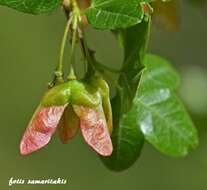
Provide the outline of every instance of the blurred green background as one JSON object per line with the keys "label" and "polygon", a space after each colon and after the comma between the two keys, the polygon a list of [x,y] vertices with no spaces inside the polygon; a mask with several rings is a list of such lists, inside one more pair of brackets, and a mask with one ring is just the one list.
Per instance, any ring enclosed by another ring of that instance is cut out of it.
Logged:
{"label": "blurred green background", "polygon": [[[207,21],[207,13],[203,9],[182,1],[179,5],[179,29],[175,32],[165,31],[157,26],[153,25],[150,47],[150,52],[158,54],[170,60],[182,75],[182,84],[179,92],[186,105],[189,109],[193,119],[199,131],[200,145],[185,158],[178,159],[166,157],[158,152],[151,146],[146,143],[140,158],[132,168],[120,173],[112,172],[105,168],[94,152],[84,143],[82,138],[77,137],[66,145],[62,145],[56,135],[47,147],[27,157],[19,156],[19,143],[26,126],[46,87],[47,83],[51,79],[53,70],[58,59],[59,46],[65,23],[65,17],[60,9],[49,15],[33,16],[20,13],[7,8],[0,7],[0,79],[1,83],[0,98],[0,122],[1,126],[0,139],[0,189],[29,190],[43,189],[48,190],[79,190],[83,189],[92,190],[115,189],[124,190],[128,189],[133,190],[143,189],[148,190],[207,190],[207,184],[207,71]],[[115,39],[109,32],[102,32],[89,29],[87,35],[90,46],[97,49],[99,58],[106,64],[116,67],[120,66],[122,56]],[[66,185],[22,185],[8,186],[8,181],[10,177],[27,179],[62,178],[69,180]]]}

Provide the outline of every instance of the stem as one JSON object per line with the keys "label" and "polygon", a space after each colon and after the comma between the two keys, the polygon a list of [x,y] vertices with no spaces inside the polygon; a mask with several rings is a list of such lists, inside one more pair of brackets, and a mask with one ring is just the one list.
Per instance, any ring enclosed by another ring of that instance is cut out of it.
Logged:
{"label": "stem", "polygon": [[86,73],[87,74],[89,74],[89,72],[93,72],[96,71],[93,59],[92,60],[91,54],[86,41],[85,36],[84,30],[82,25],[82,21],[80,18],[79,28],[78,33],[79,31],[79,38],[82,51],[84,56],[87,61],[87,65],[85,65]]}
{"label": "stem", "polygon": [[62,78],[63,74],[63,65],[64,55],[65,47],[67,39],[68,34],[72,20],[72,16],[73,17],[72,15],[67,22],[64,32],[63,38],[62,39],[60,51],[59,62],[56,69],[55,74],[56,77],[58,78]]}
{"label": "stem", "polygon": [[84,57],[84,72],[86,73],[88,69],[88,62],[87,64],[88,61],[86,57],[87,57],[86,52],[82,38],[82,32],[79,28],[78,32],[79,36],[78,40],[79,38],[80,42],[80,45],[82,53]]}
{"label": "stem", "polygon": [[[98,69],[98,71],[105,79],[110,79],[110,81],[113,85],[114,86],[119,90],[121,90],[121,88],[117,81],[113,79],[110,75],[113,71],[109,71],[109,69],[106,69],[106,67],[97,62],[96,65],[93,60],[94,65],[93,63],[92,65],[92,61],[91,56],[89,52],[89,48],[87,46],[86,41],[83,34],[83,28],[80,32],[79,30],[79,36],[82,52],[85,58],[86,58],[90,65],[90,66],[94,67],[91,69],[93,69],[97,68]],[[108,73],[106,72],[107,70],[110,74],[106,74]],[[114,71],[116,72],[120,72],[121,71]],[[102,68],[102,71],[99,70],[101,70]],[[97,67],[100,67],[98,68]]]}
{"label": "stem", "polygon": [[72,38],[72,42],[70,56],[70,67],[69,74],[67,78],[70,80],[72,79],[76,79],[75,72],[74,73],[75,57],[76,42],[77,38],[77,27],[78,19],[77,15],[74,15],[73,24],[72,31],[73,35]]}
{"label": "stem", "polygon": [[122,70],[118,70],[108,67],[107,66],[97,62],[96,63],[95,65],[99,68],[105,70],[109,71],[107,72],[115,73],[119,74],[121,71]]}
{"label": "stem", "polygon": [[[100,62],[93,61],[92,57],[91,59],[91,55],[90,51],[92,51],[88,48],[87,43],[85,37],[84,30],[81,22],[79,25],[79,31],[78,29],[79,34],[79,38],[81,46],[81,48],[82,52],[88,63],[91,66],[92,70],[107,71],[111,73],[115,73],[119,74],[121,71],[122,70],[117,70],[106,66],[99,63]],[[88,68],[88,66],[86,63],[85,65],[85,69],[87,72]]]}
{"label": "stem", "polygon": [[78,24],[78,20],[79,20],[81,14],[78,6],[76,0],[72,0],[69,2],[71,2],[73,14],[74,16],[72,22],[73,23],[72,26],[72,42],[71,46],[70,61],[70,68],[68,77],[67,77],[69,80],[76,79],[74,68],[75,62],[75,53],[77,37]]}

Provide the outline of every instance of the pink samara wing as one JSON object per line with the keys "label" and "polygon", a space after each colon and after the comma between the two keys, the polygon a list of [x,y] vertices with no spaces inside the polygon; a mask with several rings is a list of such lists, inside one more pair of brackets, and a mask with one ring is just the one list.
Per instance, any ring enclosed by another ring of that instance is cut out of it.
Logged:
{"label": "pink samara wing", "polygon": [[88,144],[99,154],[103,156],[109,156],[112,154],[113,148],[108,128],[107,127],[105,116],[104,117],[102,106],[99,106],[98,109],[94,109],[76,105],[75,107],[74,105],[74,110],[79,117],[80,119],[80,126],[82,134],[87,144]]}
{"label": "pink samara wing", "polygon": [[26,155],[38,150],[48,144],[57,127],[60,120],[65,109],[66,105],[61,105],[63,106],[40,107],[38,108],[31,120],[22,138],[20,145],[20,152],[22,155]]}

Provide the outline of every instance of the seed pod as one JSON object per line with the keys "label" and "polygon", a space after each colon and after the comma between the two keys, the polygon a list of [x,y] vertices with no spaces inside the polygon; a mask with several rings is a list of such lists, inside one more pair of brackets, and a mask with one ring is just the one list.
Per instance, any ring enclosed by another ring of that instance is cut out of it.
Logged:
{"label": "seed pod", "polygon": [[79,120],[73,110],[71,106],[73,104],[84,106],[90,109],[98,106],[101,102],[100,93],[96,91],[89,86],[84,83],[80,82],[76,80],[72,80],[67,82],[53,87],[46,92],[40,105],[31,120],[24,134],[20,144],[20,150],[21,154],[25,155],[35,151],[45,146],[50,140],[56,129],[59,123],[60,133],[60,137],[63,143],[65,143],[76,134],[77,129],[79,125]]}
{"label": "seed pod", "polygon": [[108,127],[110,134],[112,134],[113,128],[113,124],[112,111],[110,99],[109,87],[105,80],[101,79],[99,80],[99,84],[101,91],[103,100],[102,101],[103,108],[105,115]]}
{"label": "seed pod", "polygon": [[86,83],[75,80],[74,80],[70,82],[71,92],[70,100],[68,100],[72,103],[70,104],[81,105],[88,107],[96,107],[100,102],[99,93],[92,88]]}
{"label": "seed pod", "polygon": [[44,96],[42,101],[42,105],[48,107],[48,106],[59,105],[64,105],[65,103],[69,103],[73,104],[82,105],[86,106],[91,107],[97,106],[99,103],[99,94],[88,86],[88,85],[77,80],[71,80],[67,82],[54,87],[46,92],[45,96]]}
{"label": "seed pod", "polygon": [[102,79],[103,78],[97,76],[93,76],[90,80],[92,85],[96,88],[98,88],[98,90],[100,93],[102,97],[102,104],[104,112],[106,118],[107,124],[110,134],[112,134],[113,129],[113,125],[112,110],[110,100],[110,96],[109,87],[106,81]]}
{"label": "seed pod", "polygon": [[68,105],[65,110],[61,119],[58,126],[59,136],[62,143],[67,143],[69,140],[70,139],[75,136],[78,130],[79,126],[79,119],[74,111],[72,106],[70,105]]}
{"label": "seed pod", "polygon": [[55,105],[63,105],[67,104],[71,95],[71,91],[70,84],[68,83],[63,83],[56,86],[55,86],[47,91],[44,96],[41,102],[41,105],[45,107],[49,107]]}

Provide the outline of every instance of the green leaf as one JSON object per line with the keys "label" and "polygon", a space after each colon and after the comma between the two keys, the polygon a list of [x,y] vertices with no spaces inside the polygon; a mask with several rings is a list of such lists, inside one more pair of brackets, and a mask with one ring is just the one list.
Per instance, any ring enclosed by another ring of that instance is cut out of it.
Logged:
{"label": "green leaf", "polygon": [[22,12],[33,14],[38,14],[50,12],[56,8],[61,4],[62,0],[0,0],[0,5],[4,5]]}
{"label": "green leaf", "polygon": [[120,111],[120,100],[118,95],[113,101],[112,103],[114,114],[113,116],[114,120],[114,130],[112,136],[112,141],[114,150],[113,151],[112,156],[108,157],[101,157],[102,160],[106,167],[107,167],[112,170],[119,171],[120,171],[124,170],[128,168],[136,161],[140,154],[144,141],[143,135],[139,129],[135,121],[136,121],[136,113],[133,109],[126,114],[118,115],[120,114],[119,109]]}
{"label": "green leaf", "polygon": [[129,93],[131,94],[131,102],[136,92],[141,72],[144,66],[143,61],[146,51],[148,43],[150,32],[151,21],[149,17],[149,20],[143,22],[126,30],[121,30],[121,33],[124,50],[124,61],[122,69],[123,71],[120,77],[120,82],[121,84],[125,83],[125,86],[128,86]]}
{"label": "green leaf", "polygon": [[137,24],[141,22],[143,18],[144,14],[143,10],[140,3],[142,1],[140,0],[92,0],[92,3],[89,9],[86,10],[86,14],[90,24],[94,27],[100,29],[109,29],[126,28]]}
{"label": "green leaf", "polygon": [[141,71],[143,67],[142,63],[143,59],[143,54],[145,53],[149,30],[150,22],[143,22],[137,25],[122,31],[121,32],[125,55],[123,66],[124,72],[120,76],[119,82],[120,88],[116,97],[112,101],[114,124],[114,130],[112,136],[112,140],[114,149],[113,153],[111,157],[103,158],[102,159],[104,163],[108,168],[116,171],[120,171],[129,168],[137,159],[143,146],[144,139],[143,135],[139,129],[137,122],[137,117],[135,108],[132,104],[133,97],[134,97],[139,80],[138,76]]}
{"label": "green leaf", "polygon": [[151,55],[147,55],[145,59],[144,63],[146,67],[142,75],[137,93],[134,102],[136,109],[137,120],[139,124],[140,128],[144,135],[146,140],[154,146],[159,150],[164,153],[173,156],[184,156],[188,153],[189,149],[194,148],[198,143],[197,132],[190,118],[183,105],[180,101],[176,96],[174,92],[179,82],[179,78],[177,74],[171,67],[166,60],[164,60],[156,56]]}

